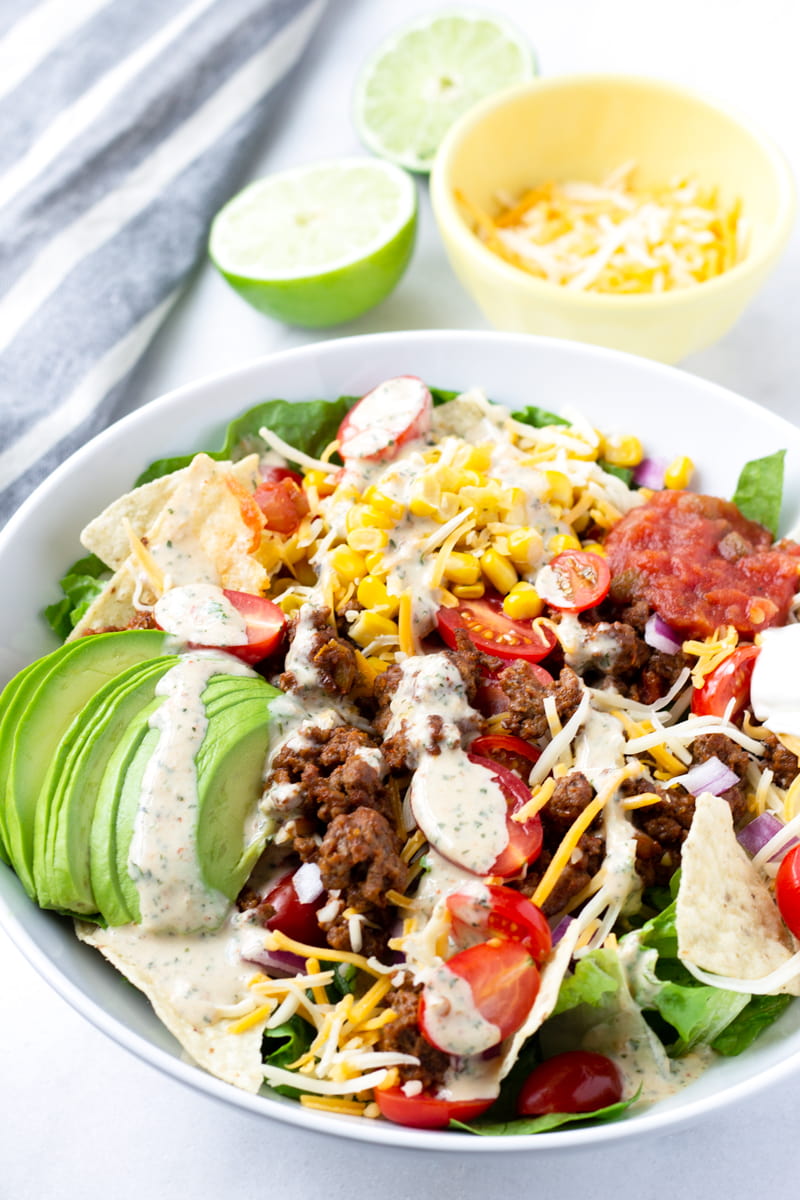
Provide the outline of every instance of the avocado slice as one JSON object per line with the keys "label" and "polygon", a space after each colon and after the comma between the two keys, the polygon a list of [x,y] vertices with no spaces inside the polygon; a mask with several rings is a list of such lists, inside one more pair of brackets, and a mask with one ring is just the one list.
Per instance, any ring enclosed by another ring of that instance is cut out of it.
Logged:
{"label": "avocado slice", "polygon": [[34,879],[40,905],[81,914],[96,913],[98,909],[91,885],[89,836],[99,785],[108,761],[125,730],[139,711],[153,700],[158,682],[178,660],[173,654],[135,664],[109,681],[81,709],[62,738],[43,786],[36,812],[34,847]]}
{"label": "avocado slice", "polygon": [[256,812],[263,785],[264,768],[269,748],[269,709],[272,700],[282,693],[262,681],[259,695],[230,707],[209,718],[207,732],[196,758],[198,785],[198,815],[196,833],[197,855],[206,884],[234,901],[265,845],[267,830],[254,823],[254,828],[247,828]]}
{"label": "avocado slice", "polygon": [[[108,925],[123,925],[140,920],[138,898],[127,873],[127,859],[143,773],[158,742],[159,730],[149,727],[150,718],[162,702],[162,697],[156,697],[138,712],[125,731],[111,754],[99,785],[89,838],[91,884],[97,905]],[[120,847],[118,837],[118,816],[123,794],[126,793],[126,808],[134,804],[124,850]]]}
{"label": "avocado slice", "polygon": [[7,837],[6,846],[14,868],[31,897],[37,899],[33,868],[36,811],[44,783],[61,739],[87,701],[106,683],[131,665],[163,654],[166,634],[153,630],[129,630],[90,636],[65,645],[46,658],[17,691],[6,715],[8,736],[0,757],[0,785],[2,789]]}

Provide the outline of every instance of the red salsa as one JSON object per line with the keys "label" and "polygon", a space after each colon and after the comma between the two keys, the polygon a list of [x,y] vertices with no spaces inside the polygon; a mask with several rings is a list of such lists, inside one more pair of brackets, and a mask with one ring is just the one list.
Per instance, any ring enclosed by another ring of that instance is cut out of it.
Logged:
{"label": "red salsa", "polygon": [[682,491],[660,491],[625,516],[609,534],[605,544],[614,579],[614,593],[631,600],[645,599],[671,627],[684,636],[704,638],[720,626],[733,625],[742,636],[751,636],[770,626],[784,623],[799,581],[800,545],[787,540],[773,547],[771,535],[764,527],[743,517],[735,505],[729,501]]}

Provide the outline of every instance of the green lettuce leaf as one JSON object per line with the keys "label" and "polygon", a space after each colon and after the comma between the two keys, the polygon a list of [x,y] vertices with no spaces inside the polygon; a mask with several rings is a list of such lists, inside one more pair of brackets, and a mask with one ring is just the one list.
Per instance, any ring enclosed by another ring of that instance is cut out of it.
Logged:
{"label": "green lettuce leaf", "polygon": [[768,456],[748,462],[742,469],[733,497],[733,501],[744,516],[765,526],[775,538],[777,533],[781,510],[786,450],[780,450]]}
{"label": "green lettuce leaf", "polygon": [[[309,1023],[296,1014],[284,1023],[272,1029],[265,1030],[262,1042],[262,1058],[265,1063],[280,1068],[285,1068],[307,1051],[315,1036],[315,1030]],[[302,1090],[279,1084],[272,1089],[283,1095],[295,1098],[301,1094]]]}
{"label": "green lettuce leaf", "polygon": [[74,563],[60,581],[63,598],[45,608],[44,615],[53,630],[62,641],[66,638],[105,586],[105,581],[111,576],[107,566],[94,554],[83,557]]}
{"label": "green lettuce leaf", "polygon": [[472,1124],[463,1123],[457,1120],[451,1120],[449,1128],[482,1136],[515,1136],[542,1133],[572,1123],[589,1121],[594,1122],[605,1122],[615,1120],[622,1116],[638,1098],[638,1093],[629,1099],[591,1112],[579,1113],[552,1113],[500,1122],[476,1122]]}
{"label": "green lettuce leaf", "polygon": [[747,1049],[766,1028],[777,1020],[792,1002],[794,998],[788,994],[753,996],[739,1014],[711,1044],[714,1051],[725,1056],[735,1056]]}
{"label": "green lettuce leaf", "polygon": [[615,964],[611,969],[607,953],[595,951],[578,961],[573,974],[565,976],[560,989],[553,1015],[557,1015],[584,1004],[596,1007],[603,1005],[614,996],[618,988],[618,971]]}
{"label": "green lettuce leaf", "polygon": [[634,473],[633,468],[614,465],[601,458],[596,464],[604,471],[622,480],[629,488],[633,481]]}
{"label": "green lettuce leaf", "polygon": [[512,413],[512,417],[519,422],[539,428],[555,425],[568,426],[569,421],[539,406],[529,405],[523,409]]}

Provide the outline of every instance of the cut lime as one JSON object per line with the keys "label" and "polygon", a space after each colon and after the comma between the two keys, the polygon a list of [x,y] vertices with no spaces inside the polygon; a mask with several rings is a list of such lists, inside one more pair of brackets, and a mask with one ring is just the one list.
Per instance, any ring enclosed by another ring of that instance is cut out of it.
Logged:
{"label": "cut lime", "polygon": [[415,184],[405,172],[390,164],[366,158],[345,158],[287,170],[252,183],[230,201],[217,215],[210,230],[209,256],[230,285],[257,309],[291,324],[318,328],[350,320],[381,302],[398,283],[410,259],[415,236],[417,208]]}
{"label": "cut lime", "polygon": [[354,117],[359,134],[365,144],[378,155],[415,171],[429,172],[439,143],[453,122],[483,97],[534,76],[537,67],[532,49],[521,34],[502,18],[480,11],[467,9],[446,11],[419,19],[386,39],[364,67],[357,82],[354,101]]}

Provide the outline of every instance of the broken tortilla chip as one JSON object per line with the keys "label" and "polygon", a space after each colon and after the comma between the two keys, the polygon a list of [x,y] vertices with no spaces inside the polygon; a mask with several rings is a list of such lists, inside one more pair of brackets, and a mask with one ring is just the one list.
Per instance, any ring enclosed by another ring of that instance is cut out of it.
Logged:
{"label": "broken tortilla chip", "polygon": [[[786,963],[794,954],[793,942],[783,923],[767,884],[736,839],[730,808],[725,799],[704,792],[697,799],[692,825],[683,847],[681,877],[676,906],[676,926],[680,959],[701,969],[731,980],[758,981]],[[800,981],[798,977],[779,990],[800,996]]]}
{"label": "broken tortilla chip", "polygon": [[256,967],[249,971],[243,963],[242,979],[233,981],[226,977],[219,993],[211,997],[198,996],[196,988],[189,987],[186,979],[177,978],[171,987],[167,986],[157,966],[153,969],[153,941],[138,926],[130,925],[106,929],[76,920],[76,933],[80,940],[98,949],[115,968],[147,997],[158,1017],[187,1053],[197,1064],[219,1078],[249,1092],[257,1092],[263,1083],[261,1048],[264,1027],[268,1014],[250,1028],[238,1033],[231,1032],[227,1019],[206,1020],[208,1008],[236,1006],[247,992],[248,974],[251,979],[259,973]]}
{"label": "broken tortilla chip", "polygon": [[241,497],[243,484],[231,475],[230,464],[216,462],[204,454],[198,454],[186,470],[178,473],[181,477],[152,523],[143,533],[119,508],[120,531],[126,542],[126,556],[105,588],[94,601],[70,635],[74,639],[93,629],[126,626],[136,614],[135,597],[143,582],[150,591],[151,585],[143,571],[139,557],[131,552],[129,529],[146,547],[148,555],[160,570],[168,587],[199,583],[208,583],[253,594],[261,594],[268,584],[268,573],[252,554],[255,541],[251,506],[243,512]]}

